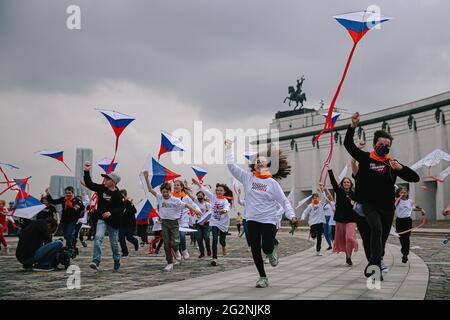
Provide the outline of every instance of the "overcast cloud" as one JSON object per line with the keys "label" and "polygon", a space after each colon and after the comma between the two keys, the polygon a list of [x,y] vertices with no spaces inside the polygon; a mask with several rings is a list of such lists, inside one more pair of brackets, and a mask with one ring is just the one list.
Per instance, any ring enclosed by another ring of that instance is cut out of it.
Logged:
{"label": "overcast cloud", "polygon": [[[307,77],[303,87],[308,98],[307,107],[316,107],[321,98],[329,103],[339,80],[352,42],[346,31],[331,17],[335,14],[364,9],[373,4],[380,6],[383,14],[396,18],[383,24],[381,30],[373,30],[360,42],[337,105],[352,111],[369,112],[426,97],[449,90],[450,76],[450,32],[447,24],[450,2],[446,0],[400,1],[338,1],[250,0],[118,1],[44,0],[38,1],[0,0],[0,106],[2,123],[0,127],[1,161],[15,163],[22,167],[21,175],[32,175],[32,192],[38,193],[47,186],[51,174],[66,174],[64,167],[34,155],[34,151],[46,148],[65,149],[67,162],[73,166],[76,146],[93,148],[95,160],[112,155],[114,146],[113,134],[107,123],[92,109],[100,106],[136,116],[137,120],[123,134],[119,151],[120,173],[134,198],[142,197],[136,177],[147,152],[158,152],[160,130],[172,131],[178,128],[192,129],[194,120],[202,120],[205,128],[267,128],[276,111],[289,108],[281,103],[287,93],[287,87],[303,74]],[[66,25],[66,8],[72,4],[81,6],[81,30],[67,30]],[[210,183],[227,180],[228,174],[223,166],[205,166],[210,172]],[[170,169],[192,175],[188,166]],[[170,157],[162,162],[171,167]]]}

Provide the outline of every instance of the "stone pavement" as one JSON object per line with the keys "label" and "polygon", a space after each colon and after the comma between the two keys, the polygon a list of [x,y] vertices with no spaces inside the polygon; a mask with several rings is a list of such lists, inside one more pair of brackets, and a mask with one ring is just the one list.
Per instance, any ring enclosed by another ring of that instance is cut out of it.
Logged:
{"label": "stone pavement", "polygon": [[155,287],[151,287],[104,297],[99,299],[141,300],[152,299],[209,300],[249,300],[327,299],[351,300],[358,299],[396,299],[421,300],[425,298],[429,276],[427,265],[415,254],[411,252],[408,264],[402,264],[398,246],[388,243],[384,260],[391,270],[385,276],[380,289],[368,289],[367,280],[362,273],[366,263],[365,257],[361,250],[353,256],[353,267],[346,266],[344,254],[336,255],[329,252],[324,252],[324,256],[316,256],[314,246],[304,251],[281,259],[279,264],[276,268],[266,265],[270,287],[262,289],[255,288],[256,271],[254,266],[244,267],[219,274],[213,274],[193,279],[189,279]]}

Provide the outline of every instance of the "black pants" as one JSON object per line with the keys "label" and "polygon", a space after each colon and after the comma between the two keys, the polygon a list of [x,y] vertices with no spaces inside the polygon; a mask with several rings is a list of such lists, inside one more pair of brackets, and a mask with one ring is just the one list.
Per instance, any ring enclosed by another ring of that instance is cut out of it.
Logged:
{"label": "black pants", "polygon": [[237,225],[238,235],[241,233],[241,225],[239,222]]}
{"label": "black pants", "polygon": [[310,230],[311,238],[313,239],[317,239],[316,246],[316,251],[320,253],[322,240],[323,228],[323,223],[318,223],[320,224],[315,224],[310,226]]}
{"label": "black pants", "polygon": [[139,243],[137,239],[133,236],[134,234],[135,228],[134,224],[129,226],[121,226],[119,230],[119,240],[122,252],[122,254],[126,256],[129,252],[126,243],[125,239],[126,240],[133,244],[136,248],[139,244]]}
{"label": "black pants", "polygon": [[365,255],[368,262],[370,261],[371,253],[371,244],[370,246],[371,240],[371,234],[369,225],[367,222],[366,218],[359,215],[355,215],[357,227],[361,237],[363,244]]}
{"label": "black pants", "polygon": [[256,267],[261,278],[262,277],[266,277],[266,275],[264,267],[264,263],[262,255],[261,250],[267,255],[272,253],[274,249],[276,232],[277,230],[275,225],[271,224],[267,224],[261,223],[254,221],[247,221],[248,231],[248,235],[253,258]]}
{"label": "black pants", "polygon": [[335,231],[336,227],[335,225],[331,225],[333,226],[329,226],[331,227],[331,231],[332,241],[334,241],[335,237]]}
{"label": "black pants", "polygon": [[370,204],[363,204],[363,211],[365,215],[367,223],[370,229],[370,261],[368,261],[372,264],[378,265],[381,263],[381,259],[384,254],[384,250],[389,233],[392,225],[394,214],[394,209],[389,209],[377,208]]}
{"label": "black pants", "polygon": [[158,231],[154,231],[154,234],[155,238],[160,237],[162,238],[157,242],[153,242],[153,249],[159,252],[164,242],[162,237],[162,230]]}
{"label": "black pants", "polygon": [[141,239],[143,243],[148,243],[148,224],[144,224],[142,225],[138,224],[137,227],[137,233],[138,235]]}
{"label": "black pants", "polygon": [[[403,256],[407,256],[409,255],[410,245],[410,238],[411,232],[406,232],[408,233],[401,234],[399,239],[401,244],[401,252]],[[412,228],[412,220],[409,216],[408,218],[397,218],[396,221],[396,229],[397,233],[402,232],[408,230]]]}
{"label": "black pants", "polygon": [[221,246],[224,247],[226,246],[226,232],[221,231],[218,227],[212,226],[211,229],[213,241],[212,242],[212,254],[214,259],[217,259],[217,252],[218,242],[220,242]]}

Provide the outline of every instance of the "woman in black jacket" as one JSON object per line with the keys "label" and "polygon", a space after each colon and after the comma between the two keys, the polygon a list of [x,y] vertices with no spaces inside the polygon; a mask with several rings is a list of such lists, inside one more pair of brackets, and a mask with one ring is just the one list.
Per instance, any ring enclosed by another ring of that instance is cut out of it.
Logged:
{"label": "woman in black jacket", "polygon": [[139,245],[138,240],[134,237],[134,233],[136,228],[136,223],[135,214],[138,212],[132,202],[132,200],[127,197],[127,190],[123,189],[121,192],[124,198],[124,204],[125,208],[121,218],[121,223],[119,231],[119,239],[122,252],[122,257],[127,257],[129,253],[125,240],[127,240],[134,245],[135,251],[138,251]]}
{"label": "woman in black jacket", "polygon": [[356,236],[356,232],[355,213],[353,209],[353,204],[355,200],[355,195],[353,189],[353,184],[350,178],[346,177],[338,184],[330,167],[327,165],[328,172],[333,189],[336,195],[336,208],[334,216],[336,223],[335,238],[333,244],[333,252],[345,252],[347,265],[352,266],[351,256],[353,251],[358,251],[358,242]]}

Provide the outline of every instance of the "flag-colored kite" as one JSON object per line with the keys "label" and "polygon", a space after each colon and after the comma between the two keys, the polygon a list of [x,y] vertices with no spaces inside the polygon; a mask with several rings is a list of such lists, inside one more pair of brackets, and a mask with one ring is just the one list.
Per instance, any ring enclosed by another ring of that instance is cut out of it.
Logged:
{"label": "flag-colored kite", "polygon": [[119,139],[122,133],[125,129],[131,122],[135,120],[135,118],[131,116],[127,115],[114,111],[109,110],[97,109],[109,122],[114,132],[116,137],[115,148],[114,156],[110,164],[110,165],[106,171],[108,173],[112,172],[113,168],[113,164],[115,160],[117,154]]}
{"label": "flag-colored kite", "polygon": [[[149,180],[152,188],[155,188],[160,185],[164,183],[176,179],[182,175],[175,173],[161,165],[158,161],[156,161],[153,157],[149,156],[144,164],[144,171],[149,171]],[[145,180],[141,179],[145,190],[147,189],[146,185]]]}
{"label": "flag-colored kite", "polygon": [[33,197],[26,192],[21,189],[18,193],[15,200],[14,204],[14,208],[11,215],[17,217],[19,217],[27,219],[31,219],[46,207],[37,199]]}
{"label": "flag-colored kite", "polygon": [[161,155],[165,153],[176,151],[184,151],[185,149],[180,139],[177,138],[173,136],[168,133],[162,131],[161,134],[161,141],[160,150],[158,155],[158,159],[159,161]]}
{"label": "flag-colored kite", "polygon": [[192,166],[192,169],[200,182],[204,180],[202,179],[206,176],[207,172],[207,171],[197,166]]}
{"label": "flag-colored kite", "polygon": [[[323,130],[318,135],[315,139],[314,144],[320,138],[323,133],[330,130],[331,140],[331,144],[333,139],[332,134],[334,125],[332,121],[333,113],[335,105],[348,71],[354,52],[358,43],[367,32],[379,24],[387,21],[391,19],[390,17],[384,16],[376,12],[364,10],[366,11],[353,12],[337,15],[333,17],[343,26],[347,29],[353,41],[353,45],[347,60],[344,71],[335,93],[329,107]],[[326,163],[331,162],[332,150],[330,147],[330,153],[327,159]]]}
{"label": "flag-colored kite", "polygon": [[[104,158],[100,160],[97,163],[99,166],[101,168],[106,172],[110,166],[112,162],[112,159],[108,158]],[[116,160],[112,165],[112,170],[110,171],[115,171],[116,167],[117,167],[118,163]]]}
{"label": "flag-colored kite", "polygon": [[37,153],[37,154],[49,157],[59,161],[64,164],[67,169],[71,172],[72,172],[70,168],[64,161],[64,151],[60,150],[53,151],[47,150],[43,150],[38,152]]}
{"label": "flag-colored kite", "polygon": [[145,199],[141,201],[136,205],[137,214],[136,212],[136,220],[147,220],[150,218],[160,217],[156,210],[153,207],[151,203],[148,199]]}
{"label": "flag-colored kite", "polygon": [[202,216],[197,222],[197,224],[203,225],[208,222],[211,218],[212,214],[213,213],[209,212],[208,213]]}
{"label": "flag-colored kite", "polygon": [[256,152],[246,152],[245,151],[244,156],[249,162],[254,162],[258,153]]}

